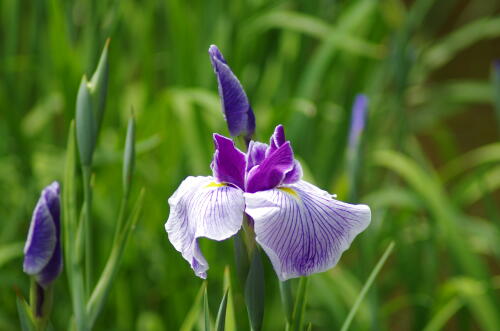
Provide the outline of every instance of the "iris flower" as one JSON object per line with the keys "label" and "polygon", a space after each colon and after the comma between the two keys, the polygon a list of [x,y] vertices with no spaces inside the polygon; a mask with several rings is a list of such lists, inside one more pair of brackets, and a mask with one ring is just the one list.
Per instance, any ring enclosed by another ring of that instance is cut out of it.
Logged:
{"label": "iris flower", "polygon": [[37,283],[44,288],[45,288],[57,278],[62,269],[62,259],[60,237],[60,190],[58,182],[53,182],[43,190],[34,210],[27,238],[24,249],[24,261],[23,266],[24,272],[35,277]]}
{"label": "iris flower", "polygon": [[294,157],[290,142],[286,140],[283,125],[277,126],[268,144],[250,140],[255,130],[255,117],[243,87],[216,46],[212,45],[209,49],[210,59],[216,75],[224,114],[231,136],[242,136],[249,147],[246,154],[236,148],[233,140],[214,133],[215,152],[211,166],[213,175],[205,177],[187,177],[168,201],[170,206],[170,214],[165,226],[170,241],[189,263],[197,276],[205,279],[208,264],[199,247],[198,238],[203,237],[218,241],[228,239],[239,231],[246,220],[255,232],[255,240],[267,254],[280,281],[324,271],[334,266],[356,236],[370,224],[371,213],[368,206],[347,204],[336,200],[327,192],[303,180],[301,165]]}
{"label": "iris flower", "polygon": [[283,126],[278,125],[268,144],[250,141],[247,154],[236,148],[232,140],[218,134],[214,134],[215,151],[211,167],[213,175],[205,177],[187,177],[168,201],[170,206],[170,214],[165,226],[169,239],[173,245],[189,263],[197,276],[205,279],[208,264],[199,247],[198,238],[203,237],[219,241],[229,238],[241,229],[245,213],[256,235],[255,240],[264,249],[272,264],[280,281],[324,271],[334,266],[356,236],[368,226],[371,216],[370,208],[365,205],[353,205],[336,200],[327,192],[303,180],[300,163],[295,159],[290,142],[286,141]]}

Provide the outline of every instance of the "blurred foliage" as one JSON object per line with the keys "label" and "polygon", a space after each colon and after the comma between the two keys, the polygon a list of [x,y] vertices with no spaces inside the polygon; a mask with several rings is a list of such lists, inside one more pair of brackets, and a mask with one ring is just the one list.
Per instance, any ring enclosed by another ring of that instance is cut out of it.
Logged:
{"label": "blurred foliage", "polygon": [[[1,0],[0,11],[0,188],[3,193],[0,203],[0,330],[18,330],[15,290],[27,295],[29,278],[21,272],[22,246],[39,190],[50,181],[63,177],[66,138],[70,121],[74,116],[76,94],[82,73],[91,74],[106,39],[110,37],[110,76],[107,108],[95,157],[94,221],[97,228],[95,258],[101,271],[110,248],[115,211],[120,199],[121,159],[129,110],[133,106],[137,119],[137,159],[133,195],[146,186],[145,209],[124,257],[124,263],[96,330],[176,330],[188,324],[203,329],[200,281],[168,241],[163,225],[169,213],[166,201],[186,175],[209,175],[212,150],[211,132],[227,134],[218,99],[216,83],[207,53],[209,44],[217,44],[246,89],[256,114],[258,139],[265,141],[276,124],[282,123],[309,180],[347,200],[369,203],[373,212],[372,225],[355,242],[335,269],[310,278],[305,321],[312,322],[312,330],[339,329],[379,257],[392,239],[396,242],[394,252],[360,305],[352,323],[353,330],[437,330],[500,329],[500,245],[500,148],[498,144],[500,123],[496,122],[493,104],[499,97],[498,79],[491,79],[491,62],[500,55],[500,5],[497,1],[369,0],[335,1],[251,0],[225,1],[135,0]],[[362,139],[359,178],[353,181],[345,156],[352,101],[356,93],[366,93],[370,100],[368,125]],[[210,267],[208,282],[209,304],[215,312],[224,293],[224,266],[233,266],[232,243],[201,242]],[[266,300],[264,330],[280,330],[286,319],[280,303],[277,279],[266,259]],[[53,323],[56,330],[63,330],[71,313],[65,277],[57,283]],[[239,331],[247,328],[240,290],[230,295]],[[351,183],[360,183],[354,195]],[[240,286],[233,272],[231,283]]]}

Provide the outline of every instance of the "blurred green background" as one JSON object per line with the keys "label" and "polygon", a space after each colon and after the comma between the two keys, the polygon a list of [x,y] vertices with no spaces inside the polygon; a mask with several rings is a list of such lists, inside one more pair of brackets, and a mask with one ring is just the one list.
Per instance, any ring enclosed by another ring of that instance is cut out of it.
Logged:
{"label": "blurred green background", "polygon": [[[500,55],[500,3],[495,0],[404,1],[400,0],[291,1],[279,0],[188,1],[174,0],[0,0],[0,299],[0,330],[19,330],[15,304],[15,291],[27,296],[30,278],[22,273],[22,248],[40,188],[63,176],[66,139],[81,75],[93,72],[105,41],[110,36],[110,77],[107,107],[95,161],[94,217],[97,230],[95,254],[100,271],[108,254],[121,195],[121,160],[128,115],[132,106],[137,118],[138,151],[133,194],[146,187],[145,210],[127,248],[124,263],[104,311],[96,325],[97,330],[179,330],[202,283],[168,241],[163,226],[169,212],[167,200],[186,175],[209,175],[212,152],[211,132],[228,133],[221,113],[216,84],[207,52],[209,44],[217,44],[247,91],[257,118],[257,139],[266,140],[276,124],[282,123],[305,170],[306,178],[345,201],[369,203],[373,214],[371,227],[357,238],[335,269],[311,277],[306,318],[316,330],[338,330],[366,279],[390,241],[397,244],[353,321],[352,330],[500,330],[500,63],[496,80],[492,64]],[[213,313],[221,297],[224,266],[235,266],[231,240],[221,244],[202,240],[203,251],[209,263],[208,288]],[[368,124],[362,138],[361,156],[354,167],[346,146],[353,100],[356,93],[366,93],[370,99]],[[284,322],[276,277],[266,258],[266,287],[265,330],[281,330]],[[57,282],[53,319],[55,330],[65,330],[72,311],[65,276]],[[241,297],[235,290],[235,312],[239,330],[248,329]]]}

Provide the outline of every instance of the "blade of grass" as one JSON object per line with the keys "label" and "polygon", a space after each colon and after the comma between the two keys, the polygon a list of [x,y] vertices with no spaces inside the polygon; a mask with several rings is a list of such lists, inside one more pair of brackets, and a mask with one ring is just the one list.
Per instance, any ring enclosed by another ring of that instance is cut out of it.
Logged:
{"label": "blade of grass", "polygon": [[216,320],[215,329],[217,331],[224,331],[225,329],[226,312],[229,290],[227,288],[220,304],[219,309]]}
{"label": "blade of grass", "polygon": [[370,274],[362,289],[357,298],[341,328],[341,331],[347,331],[361,303],[374,281],[376,277],[385,263],[387,259],[391,253],[395,245],[394,242],[391,242],[374,268]]}

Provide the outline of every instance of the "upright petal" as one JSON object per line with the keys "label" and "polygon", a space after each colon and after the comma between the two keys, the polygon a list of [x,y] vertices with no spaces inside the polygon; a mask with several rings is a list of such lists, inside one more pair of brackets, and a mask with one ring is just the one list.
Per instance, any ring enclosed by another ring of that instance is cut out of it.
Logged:
{"label": "upright petal", "polygon": [[247,157],[246,162],[246,170],[247,172],[251,170],[254,166],[260,165],[262,163],[266,156],[266,152],[269,146],[267,144],[254,141],[250,141],[246,157]]}
{"label": "upright petal", "polygon": [[210,45],[209,52],[211,62],[218,81],[219,94],[222,102],[223,112],[225,116],[231,136],[236,136],[243,135],[249,140],[255,130],[255,117],[245,92],[237,77],[233,73],[219,50],[215,45]]}
{"label": "upright petal", "polygon": [[246,182],[246,191],[251,193],[264,190],[268,190],[280,185],[288,172],[293,169],[294,163],[293,152],[289,142],[286,142],[268,156],[265,159],[260,165],[254,167],[248,172]]}
{"label": "upright petal", "polygon": [[230,139],[215,133],[213,136],[216,150],[215,151],[213,161],[211,165],[214,177],[221,183],[229,183],[235,185],[243,190],[244,185],[246,157],[245,154],[235,147],[234,142]]}
{"label": "upright petal", "polygon": [[56,229],[56,224],[53,216],[59,217],[59,203],[58,188],[55,190],[57,183],[49,186],[43,190],[34,210],[27,238],[24,249],[24,259],[23,268],[26,273],[34,275],[38,273],[47,265],[53,254],[56,246],[58,229]]}
{"label": "upright petal", "polygon": [[[280,123],[275,129],[273,134],[270,139],[269,149],[266,152],[266,156],[271,154],[286,142],[285,131],[284,133],[284,128]],[[300,163],[296,160],[294,160],[294,164],[292,168],[286,174],[283,180],[283,184],[292,184],[298,181],[302,178],[302,169]]]}
{"label": "upright petal", "polygon": [[285,134],[283,126],[280,123],[275,129],[273,134],[270,139],[268,154],[272,153],[273,152],[282,145],[286,142]]}
{"label": "upright petal", "polygon": [[367,227],[370,222],[371,216],[370,208],[365,205],[352,205],[335,200],[326,192],[304,181],[300,181],[294,185],[250,194],[245,192],[246,213],[253,218],[256,240],[263,248],[269,257],[278,276],[281,281],[324,271],[334,266],[338,261],[342,253],[348,248],[355,237]]}
{"label": "upright petal", "polygon": [[219,241],[226,239],[237,233],[243,222],[244,203],[243,192],[239,189],[223,184],[216,183],[212,177],[188,177],[181,184],[174,194],[169,198],[170,214],[165,226],[170,241],[174,246],[190,264],[196,275],[202,278],[206,278],[207,262],[202,254],[198,245],[197,238],[204,237]]}

